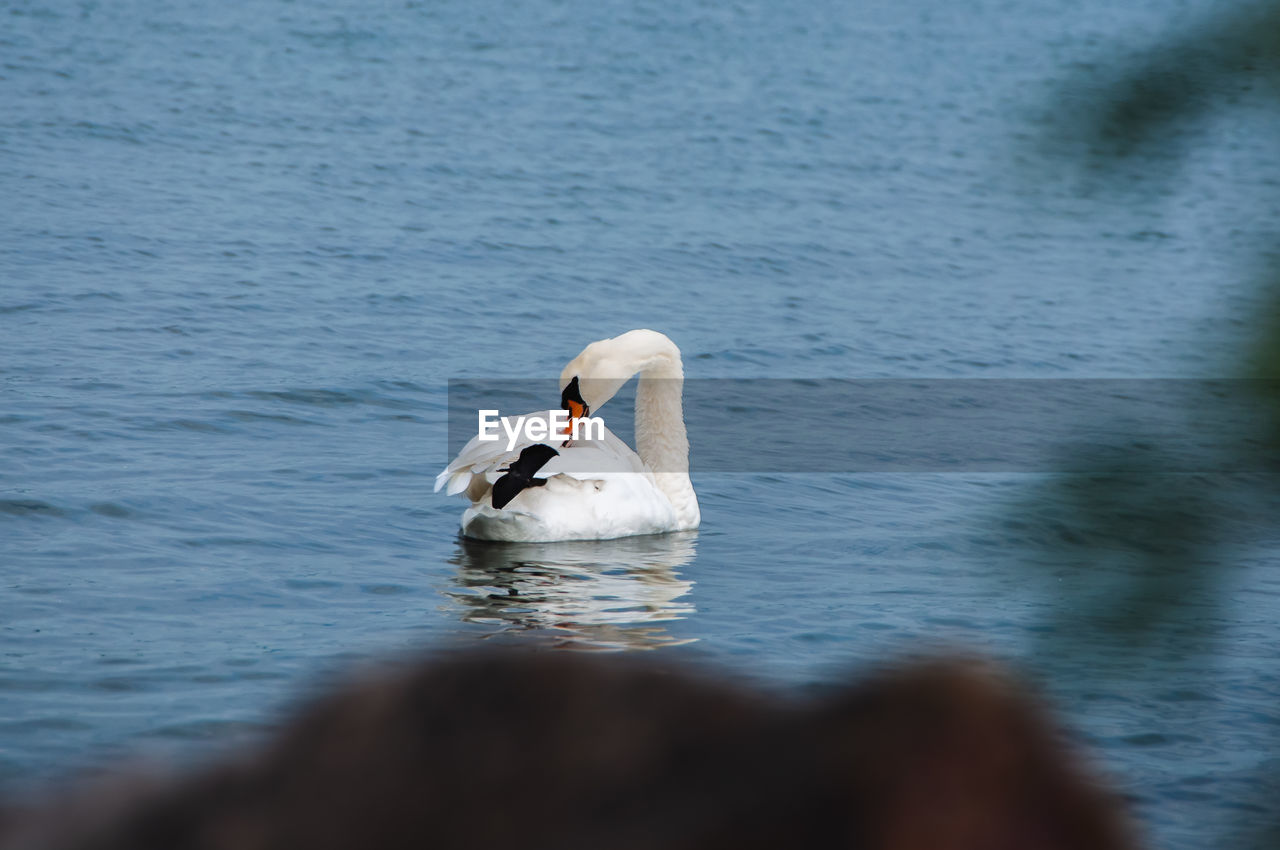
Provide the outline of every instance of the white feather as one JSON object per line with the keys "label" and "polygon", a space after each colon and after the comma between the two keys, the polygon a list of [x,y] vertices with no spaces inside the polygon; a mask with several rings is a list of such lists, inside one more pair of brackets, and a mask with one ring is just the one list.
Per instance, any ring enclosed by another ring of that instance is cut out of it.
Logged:
{"label": "white feather", "polygon": [[[463,535],[480,539],[530,542],[581,539],[601,539],[692,529],[699,525],[700,513],[687,470],[688,447],[680,400],[683,372],[677,347],[661,334],[643,329],[589,345],[561,374],[562,388],[575,376],[581,379],[584,397],[594,414],[631,376],[642,376],[636,399],[637,434],[644,434],[641,444],[644,458],[605,427],[602,439],[576,440],[566,447],[563,436],[537,441],[527,438],[528,427],[513,445],[503,432],[498,440],[484,441],[475,436],[436,478],[436,491],[446,485],[450,495],[466,492],[472,503],[461,518]],[[559,451],[536,474],[548,483],[523,490],[500,510],[491,506],[492,485],[524,449],[540,441]],[[527,414],[526,421],[537,419],[549,422],[553,410]],[[485,486],[474,486],[478,475]]]}

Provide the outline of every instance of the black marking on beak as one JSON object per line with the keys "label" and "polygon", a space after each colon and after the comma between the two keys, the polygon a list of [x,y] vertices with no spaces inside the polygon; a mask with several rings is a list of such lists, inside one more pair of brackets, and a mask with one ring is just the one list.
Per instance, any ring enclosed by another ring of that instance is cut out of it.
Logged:
{"label": "black marking on beak", "polygon": [[491,500],[494,509],[501,509],[525,489],[545,485],[547,479],[533,478],[534,474],[554,456],[560,454],[555,449],[543,444],[535,444],[524,448],[518,459],[502,471],[506,473],[493,484]]}
{"label": "black marking on beak", "polygon": [[573,418],[589,416],[590,409],[581,396],[578,377],[574,376],[564,389],[561,396],[561,407],[570,413]]}

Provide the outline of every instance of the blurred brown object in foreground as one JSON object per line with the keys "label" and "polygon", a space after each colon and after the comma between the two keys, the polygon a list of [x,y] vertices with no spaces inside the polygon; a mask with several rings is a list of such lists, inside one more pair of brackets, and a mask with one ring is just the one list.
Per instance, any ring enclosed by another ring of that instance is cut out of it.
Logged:
{"label": "blurred brown object in foreground", "polygon": [[440,656],[406,672],[354,685],[307,709],[259,753],[174,782],[126,789],[120,781],[12,819],[0,842],[4,848],[279,850],[286,848],[609,848],[775,848],[850,847],[883,850],[1106,850],[1136,846],[1117,798],[1092,779],[1043,708],[1006,675],[975,661],[926,660],[875,675],[849,688],[809,702],[789,701],[709,679],[695,670],[559,652],[489,651]]}

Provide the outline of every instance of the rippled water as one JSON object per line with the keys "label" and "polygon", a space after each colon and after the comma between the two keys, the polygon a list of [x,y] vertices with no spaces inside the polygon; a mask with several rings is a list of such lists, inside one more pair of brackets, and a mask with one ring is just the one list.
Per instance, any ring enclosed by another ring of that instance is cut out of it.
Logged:
{"label": "rippled water", "polygon": [[1058,100],[1064,80],[1099,82],[1114,57],[1151,44],[1210,3],[904,3],[710,4],[222,2],[162,2],[11,3],[0,9],[0,170],[5,228],[0,240],[0,777],[17,789],[123,752],[196,755],[260,730],[297,694],[358,659],[453,640],[522,640],[699,655],[770,682],[815,683],[920,644],[982,648],[1053,676],[1051,691],[1127,791],[1163,847],[1199,847],[1259,813],[1252,803],[1276,733],[1276,536],[1250,495],[1248,533],[1217,552],[1219,582],[1193,586],[1177,608],[1182,625],[1216,629],[1211,653],[1186,659],[1178,645],[1118,646],[1104,633],[1055,642],[1055,620],[1120,561],[1083,576],[1055,565],[1053,501],[1029,520],[1017,508],[1042,478],[1015,474],[695,474],[705,519],[697,534],[596,544],[490,547],[455,538],[461,503],[430,492],[446,453],[448,380],[552,377],[585,342],[637,326],[659,327],[681,344],[691,378],[1216,377],[1232,373],[1256,300],[1246,267],[1256,248],[1247,224],[1275,173],[1276,118],[1244,101],[1230,121],[1207,126],[1176,176],[1135,159],[1111,175],[1129,194],[1111,195],[1058,137],[1090,103]]}

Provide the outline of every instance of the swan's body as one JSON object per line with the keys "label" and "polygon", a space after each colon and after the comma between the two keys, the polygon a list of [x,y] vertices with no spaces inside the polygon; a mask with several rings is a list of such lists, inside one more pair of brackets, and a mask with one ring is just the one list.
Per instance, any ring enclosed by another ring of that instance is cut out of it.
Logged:
{"label": "swan's body", "polygon": [[[462,516],[462,534],[476,539],[524,542],[601,539],[693,529],[700,524],[700,511],[688,473],[688,444],[682,409],[683,371],[678,348],[664,335],[650,330],[636,330],[588,345],[562,372],[560,383],[562,390],[578,377],[584,402],[593,412],[605,403],[634,375],[639,375],[635,407],[637,453],[606,428],[602,439],[562,443],[563,437],[543,441],[559,450],[538,472],[547,484],[524,490],[500,510],[492,506],[493,484],[534,440],[524,438],[509,447],[506,440],[487,442],[474,437],[436,479],[436,491],[447,484],[449,494],[465,493],[472,503]],[[550,420],[552,410],[526,415]]]}

